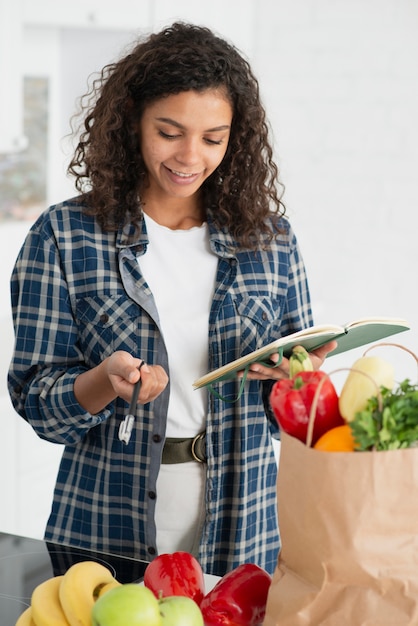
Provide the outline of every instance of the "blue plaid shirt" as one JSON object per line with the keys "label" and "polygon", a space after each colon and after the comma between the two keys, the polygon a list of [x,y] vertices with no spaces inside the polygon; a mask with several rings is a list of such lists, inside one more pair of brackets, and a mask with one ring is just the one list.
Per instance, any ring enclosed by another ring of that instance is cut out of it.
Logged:
{"label": "blue plaid shirt", "polygon": [[[159,326],[154,298],[140,271],[137,257],[146,253],[148,240],[144,222],[134,240],[132,224],[117,232],[103,232],[93,217],[87,216],[73,199],[46,210],[33,225],[20,252],[11,279],[11,294],[16,343],[8,379],[10,395],[16,410],[43,439],[65,445],[46,531],[46,539],[151,561],[156,552],[156,531],[154,519],[157,480],[165,434],[169,387],[154,401],[138,407],[135,425],[129,446],[118,441],[118,429],[127,412],[127,403],[118,398],[97,415],[88,414],[77,402],[73,388],[75,378],[82,372],[93,367],[116,350],[124,350],[169,370],[166,350]],[[206,517],[198,556],[205,572],[220,575],[244,562],[254,562],[273,573],[280,545],[276,500],[276,466],[271,436],[277,436],[277,427],[265,407],[271,385],[249,380],[237,402],[238,382],[229,380],[216,387],[222,397],[208,393],[207,422],[207,472]],[[233,240],[215,227],[208,212],[211,249],[218,257],[218,271],[209,322],[209,369],[216,368],[279,337],[312,325],[312,318],[305,270],[292,229],[286,219],[281,220],[284,231],[270,251],[237,251]]]}

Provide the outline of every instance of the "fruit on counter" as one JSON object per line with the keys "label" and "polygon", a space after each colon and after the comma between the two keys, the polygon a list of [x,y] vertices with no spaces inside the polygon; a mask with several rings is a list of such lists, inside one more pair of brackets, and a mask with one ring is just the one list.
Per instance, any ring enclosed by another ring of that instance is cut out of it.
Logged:
{"label": "fruit on counter", "polygon": [[271,577],[265,570],[255,564],[247,563],[239,566],[224,575],[217,583],[213,589],[206,594],[200,605],[205,626],[256,626],[262,623],[265,615],[268,592],[271,584]]}
{"label": "fruit on counter", "polygon": [[163,598],[159,602],[159,607],[161,618],[161,626],[204,626],[204,623],[202,613],[196,602],[190,598],[185,596],[172,596]]}
{"label": "fruit on counter", "polygon": [[23,612],[16,621],[15,626],[36,626],[36,625],[32,618],[32,610],[31,606],[28,606]]}
{"label": "fruit on counter", "polygon": [[320,370],[314,371],[302,371],[292,378],[279,380],[274,383],[270,395],[270,404],[279,425],[285,432],[305,443],[306,441],[310,414],[315,395],[318,391],[312,440],[312,444],[316,443],[320,436],[330,429],[346,423],[340,413],[338,397],[335,387],[326,373]]}
{"label": "fruit on counter", "polygon": [[[155,592],[146,586],[134,583],[120,584],[103,564],[93,561],[84,561],[73,565],[64,574],[47,580],[36,587],[32,595],[32,603],[17,620],[16,626],[255,626],[261,623],[264,617],[268,591],[271,583],[271,576],[257,565],[249,563],[239,566],[222,577],[211,591],[201,598],[201,606],[192,598],[183,594],[188,582],[183,580],[182,593],[156,596]],[[183,562],[193,566],[191,580],[195,580],[194,587],[196,592],[196,568],[198,575],[202,571],[200,565],[190,553],[172,553],[177,557],[182,556]],[[171,585],[179,584],[177,568],[172,568],[173,579]],[[204,578],[198,585],[200,593],[204,593]],[[169,585],[162,577],[166,590]]]}
{"label": "fruit on counter", "polygon": [[[107,567],[96,561],[82,561],[72,565],[63,576],[61,582],[59,590],[60,601],[66,617],[70,626],[91,626],[91,613],[98,596],[99,591],[105,584],[112,583],[115,579],[112,573]],[[107,594],[102,597],[105,598]]]}
{"label": "fruit on counter", "polygon": [[185,596],[174,596],[157,599],[152,591],[144,586],[132,583],[127,583],[111,590],[97,600],[92,609],[92,626],[204,626],[201,610],[194,600]]}
{"label": "fruit on counter", "polygon": [[98,589],[96,594],[98,599],[100,597],[113,588],[121,586],[122,583],[121,583],[115,579],[111,582],[107,583],[100,587]]}
{"label": "fruit on counter", "polygon": [[117,588],[111,589],[94,603],[91,612],[91,621],[88,623],[93,626],[162,626],[159,603],[153,592],[144,586],[133,583],[126,583]]}
{"label": "fruit on counter", "polygon": [[204,595],[205,591],[204,575],[200,564],[192,554],[182,551],[175,551],[177,552],[161,554],[148,564],[144,574],[144,585],[153,592],[158,599],[169,596],[183,596],[191,598],[199,605]]}
{"label": "fruit on counter", "polygon": [[394,368],[391,363],[379,357],[373,356],[364,356],[355,361],[346,379],[341,391],[339,399],[339,409],[341,414],[346,421],[350,422],[358,411],[362,411],[365,407],[368,399],[372,396],[376,396],[380,387],[384,387],[388,389],[392,389],[394,385]]}
{"label": "fruit on counter", "polygon": [[82,561],[71,566],[64,575],[56,576],[48,579],[39,584],[34,590],[31,599],[31,606],[22,613],[14,626],[91,626],[91,611],[98,597],[103,595],[115,586],[123,586],[114,577],[109,569],[97,561]]}
{"label": "fruit on counter", "polygon": [[55,576],[44,581],[37,586],[33,591],[31,598],[32,618],[36,626],[50,626],[54,625],[61,626],[69,626],[70,624],[67,619],[61,604],[59,593],[61,583],[64,577],[62,576]]}
{"label": "fruit on counter", "polygon": [[313,448],[321,451],[334,452],[351,452],[355,450],[356,446],[351,427],[349,424],[345,424],[333,428],[324,433],[316,442],[313,446]]}

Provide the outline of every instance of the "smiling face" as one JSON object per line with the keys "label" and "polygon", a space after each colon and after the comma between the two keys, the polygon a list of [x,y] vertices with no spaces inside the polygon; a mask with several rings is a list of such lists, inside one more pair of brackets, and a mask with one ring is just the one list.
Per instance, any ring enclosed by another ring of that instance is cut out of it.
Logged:
{"label": "smiling face", "polygon": [[204,92],[188,91],[160,99],[146,107],[139,125],[140,145],[143,159],[148,172],[149,183],[143,194],[147,213],[151,207],[164,203],[167,208],[184,204],[198,208],[198,192],[203,182],[211,175],[221,162],[227,149],[233,114],[231,105],[222,89],[210,89]]}

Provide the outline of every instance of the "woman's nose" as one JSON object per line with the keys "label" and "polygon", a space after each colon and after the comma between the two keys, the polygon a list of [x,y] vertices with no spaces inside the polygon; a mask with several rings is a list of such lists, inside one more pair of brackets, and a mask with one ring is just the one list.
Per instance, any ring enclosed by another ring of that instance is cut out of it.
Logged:
{"label": "woman's nose", "polygon": [[176,157],[178,161],[184,164],[194,164],[198,162],[200,157],[200,152],[198,142],[195,138],[189,138],[183,140],[177,152]]}

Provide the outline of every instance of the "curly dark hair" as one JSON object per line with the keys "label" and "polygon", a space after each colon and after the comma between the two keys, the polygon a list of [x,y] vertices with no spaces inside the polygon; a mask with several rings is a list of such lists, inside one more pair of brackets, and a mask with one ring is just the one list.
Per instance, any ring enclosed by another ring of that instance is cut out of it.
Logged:
{"label": "curly dark hair", "polygon": [[[275,235],[278,218],[286,212],[282,200],[283,186],[278,180],[279,173],[273,157],[265,111],[260,100],[259,85],[248,62],[236,48],[207,28],[177,21],[169,27],[142,40],[122,59],[106,66],[92,84],[90,91],[81,100],[81,111],[87,113],[83,121],[78,143],[67,172],[75,177],[77,189],[91,214],[95,215],[104,230],[114,230],[128,220],[137,221],[141,215],[141,207],[138,199],[147,181],[147,173],[140,151],[138,138],[134,129],[148,104],[166,96],[192,90],[201,92],[213,88],[224,88],[232,105],[233,117],[228,147],[223,160],[216,170],[202,185],[203,205],[211,211],[219,228],[227,230],[243,247],[256,248],[261,239],[267,244]],[[278,216],[273,222],[266,218],[272,214]]]}

